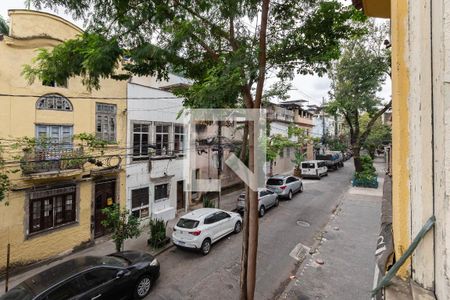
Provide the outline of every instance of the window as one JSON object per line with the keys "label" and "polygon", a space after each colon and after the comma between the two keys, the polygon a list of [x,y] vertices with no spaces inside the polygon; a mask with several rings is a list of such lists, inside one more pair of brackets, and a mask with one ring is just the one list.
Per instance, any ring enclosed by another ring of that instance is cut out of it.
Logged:
{"label": "window", "polygon": [[52,87],[58,87],[67,88],[68,86],[67,80],[65,80],[60,84],[59,85],[56,81],[52,80],[44,80],[42,83],[42,85]]}
{"label": "window", "polygon": [[142,188],[133,190],[131,192],[131,210],[133,215],[139,218],[141,218],[148,217],[149,213],[149,189],[147,186],[146,188]]}
{"label": "window", "polygon": [[286,183],[291,183],[296,181],[297,180],[293,177],[289,177],[286,181]]}
{"label": "window", "polygon": [[79,277],[74,278],[67,282],[57,287],[50,292],[44,299],[49,300],[53,300],[68,299],[76,296],[81,294],[86,291],[87,287],[86,288],[86,283],[83,279],[82,276],[77,276]]}
{"label": "window", "polygon": [[315,164],[313,163],[302,163],[302,168],[305,169],[313,169],[315,168]]}
{"label": "window", "polygon": [[220,212],[216,213],[216,220],[219,221],[223,220],[230,217],[230,215],[224,212]]}
{"label": "window", "polygon": [[36,125],[36,137],[38,141],[38,146],[47,148],[70,149],[72,148],[73,126],[55,125]]}
{"label": "window", "polygon": [[133,123],[133,130],[132,134],[133,140],[133,160],[143,160],[148,159],[149,136],[149,128],[150,128],[149,124],[139,124],[135,123],[134,125]]}
{"label": "window", "polygon": [[58,94],[47,94],[42,96],[37,100],[36,105],[36,109],[41,110],[47,110],[68,111],[73,111],[73,107],[70,101],[66,98]]}
{"label": "window", "polygon": [[160,156],[165,155],[167,155],[169,150],[169,131],[170,125],[158,124],[155,129],[156,139],[156,155]]}
{"label": "window", "polygon": [[281,185],[283,184],[283,180],[281,179],[277,179],[271,178],[269,179],[268,179],[266,184],[269,185]]}
{"label": "window", "polygon": [[116,105],[112,104],[96,103],[96,134],[97,138],[110,142],[116,142]]}
{"label": "window", "polygon": [[29,211],[29,232],[33,233],[52,228],[65,224],[73,222],[76,220],[76,209],[75,190],[75,186],[71,186],[67,187],[34,192],[30,194]]}
{"label": "window", "polygon": [[105,283],[116,278],[118,271],[117,269],[103,268],[99,269],[98,269],[90,271],[84,274],[83,276],[87,285],[85,289],[86,291],[92,289]]}
{"label": "window", "polygon": [[192,229],[197,227],[199,223],[199,221],[195,220],[181,218],[178,222],[176,226],[183,228]]}
{"label": "window", "polygon": [[184,129],[183,125],[176,124],[174,128],[174,152],[177,153],[182,153],[184,150]]}
{"label": "window", "polygon": [[169,197],[168,190],[168,184],[162,184],[158,185],[155,185],[155,194],[154,198],[155,202],[157,202],[165,199]]}
{"label": "window", "polygon": [[286,148],[286,156],[289,157],[290,157],[291,153],[290,155],[291,151],[290,153],[290,148]]}
{"label": "window", "polygon": [[212,224],[218,221],[216,217],[217,215],[218,214],[214,213],[208,216],[204,219],[204,224]]}

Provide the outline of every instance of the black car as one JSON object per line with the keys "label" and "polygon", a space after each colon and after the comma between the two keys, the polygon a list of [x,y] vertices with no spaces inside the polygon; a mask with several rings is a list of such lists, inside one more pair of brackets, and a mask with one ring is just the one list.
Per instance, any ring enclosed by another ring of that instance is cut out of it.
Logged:
{"label": "black car", "polygon": [[152,256],[144,252],[130,251],[124,251],[102,257],[86,256],[73,259],[57,265],[27,279],[0,297],[0,300],[60,300],[69,299],[73,300],[130,299],[140,299],[148,295],[153,283],[159,276],[160,267],[158,261]]}

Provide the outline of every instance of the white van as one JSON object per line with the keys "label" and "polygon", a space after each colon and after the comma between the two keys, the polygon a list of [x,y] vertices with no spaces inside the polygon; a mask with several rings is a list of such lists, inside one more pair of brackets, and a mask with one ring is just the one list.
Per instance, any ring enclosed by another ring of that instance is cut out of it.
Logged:
{"label": "white van", "polygon": [[328,174],[328,170],[326,166],[326,162],[325,161],[317,160],[312,160],[310,161],[305,161],[301,163],[301,171],[302,177],[312,177],[320,179],[323,176],[327,176]]}

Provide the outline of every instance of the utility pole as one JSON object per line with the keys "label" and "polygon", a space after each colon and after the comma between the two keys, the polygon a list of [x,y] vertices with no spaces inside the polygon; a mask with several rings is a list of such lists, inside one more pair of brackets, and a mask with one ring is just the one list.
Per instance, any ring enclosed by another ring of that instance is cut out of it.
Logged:
{"label": "utility pole", "polygon": [[218,169],[217,171],[219,183],[219,187],[218,200],[217,207],[220,208],[221,196],[221,181],[222,161],[222,141],[221,137],[222,135],[222,121],[219,120],[218,123],[218,132],[217,130],[218,136]]}
{"label": "utility pole", "polygon": [[323,133],[322,137],[325,138],[325,114],[324,110],[325,106],[325,100],[323,96],[322,100],[322,104],[321,108],[322,112],[322,120],[323,130],[322,134]]}

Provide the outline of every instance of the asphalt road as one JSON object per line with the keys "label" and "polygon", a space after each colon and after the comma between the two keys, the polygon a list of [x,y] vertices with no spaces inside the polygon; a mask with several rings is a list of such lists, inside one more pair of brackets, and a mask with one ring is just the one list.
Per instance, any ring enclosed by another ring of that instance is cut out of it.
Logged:
{"label": "asphalt road", "polygon": [[[304,180],[304,192],[296,195],[291,201],[281,201],[279,206],[267,211],[266,215],[260,219],[256,291],[255,299],[273,299],[283,292],[289,281],[289,276],[296,273],[300,263],[288,255],[299,242],[312,248],[340,200],[340,196],[348,189],[353,168],[349,160],[342,169],[332,172],[321,180]],[[228,236],[214,245],[207,256],[203,256],[198,253],[173,248],[158,256],[161,265],[161,275],[146,299],[238,299],[242,234]],[[310,223],[309,227],[296,225],[298,220]]]}

